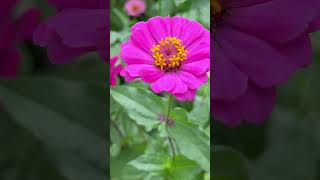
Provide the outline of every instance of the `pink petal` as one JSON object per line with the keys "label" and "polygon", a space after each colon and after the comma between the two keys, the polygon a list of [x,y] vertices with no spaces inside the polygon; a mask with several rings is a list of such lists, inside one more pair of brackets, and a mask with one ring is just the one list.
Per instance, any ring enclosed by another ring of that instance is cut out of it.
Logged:
{"label": "pink petal", "polygon": [[126,62],[128,64],[154,64],[154,60],[152,56],[136,46],[134,46],[130,41],[127,42],[122,44],[121,47],[121,57],[125,63]]}
{"label": "pink petal", "polygon": [[126,72],[132,77],[139,77],[141,73],[141,71],[147,68],[148,68],[148,69],[153,67],[152,65],[138,64],[131,64],[133,65],[128,65],[125,69]]}
{"label": "pink petal", "polygon": [[179,71],[181,72],[177,73],[179,77],[182,81],[188,85],[189,89],[193,89],[194,90],[200,87],[203,83],[200,79],[193,75],[185,71]]}
{"label": "pink petal", "polygon": [[175,78],[174,74],[168,73],[166,73],[156,81],[151,84],[151,89],[156,93],[165,92],[169,92],[175,87],[176,81],[175,83]]}
{"label": "pink petal", "polygon": [[178,94],[174,94],[176,98],[180,101],[187,101],[185,100],[193,101],[196,94],[196,90],[189,89],[189,90],[184,93]]}
{"label": "pink petal", "polygon": [[[223,53],[223,51],[217,47],[213,47],[213,52],[214,52],[212,69],[211,69],[213,73],[212,76],[211,82],[213,95],[212,99],[234,99],[242,94],[246,91],[248,82],[248,78],[246,74],[242,72],[227,59]],[[216,52],[221,52],[219,53]]]}
{"label": "pink petal", "polygon": [[175,94],[182,94],[186,93],[187,90],[188,92],[188,87],[186,83],[182,81],[178,75],[177,74],[173,74],[175,77],[175,86],[170,92],[170,93]]}
{"label": "pink petal", "polygon": [[147,53],[150,53],[150,48],[154,47],[152,46],[158,43],[154,37],[149,30],[146,22],[138,22],[131,28],[132,32],[130,39],[132,41],[133,45],[138,47],[143,50]]}
{"label": "pink petal", "polygon": [[97,30],[106,26],[106,14],[105,10],[101,9],[89,10],[91,9],[73,9],[69,8],[71,9],[66,9],[60,12],[54,16],[48,19],[47,23],[50,28],[55,30],[63,40],[63,43],[70,47],[76,48],[83,47],[96,47],[96,36]]}
{"label": "pink petal", "polygon": [[143,81],[148,83],[152,83],[157,80],[164,75],[164,72],[158,68],[153,66],[149,66],[151,67],[147,67],[141,70],[140,73],[141,78]]}
{"label": "pink petal", "polygon": [[192,63],[182,64],[181,69],[195,75],[200,75],[208,71],[210,67],[210,59],[206,59],[202,60],[193,62]]}
{"label": "pink petal", "polygon": [[282,46],[272,44],[262,39],[256,38],[258,37],[234,29],[228,26],[225,26],[219,30],[220,35],[217,40],[227,59],[231,62],[243,72],[258,85],[262,87],[269,87],[281,84],[286,80],[303,65],[308,64],[311,60],[312,51],[309,38],[305,36]]}
{"label": "pink petal", "polygon": [[147,26],[149,30],[155,39],[157,43],[161,41],[161,39],[165,39],[167,37],[172,36],[171,31],[171,17],[163,17],[158,16],[150,18],[147,22]]}
{"label": "pink petal", "polygon": [[234,27],[243,31],[272,42],[279,43],[285,42],[296,38],[307,31],[308,26],[306,25],[311,23],[319,14],[320,8],[320,0],[309,0],[307,4],[303,1],[281,0],[273,0],[267,2],[245,7],[237,8],[232,8],[232,15],[225,19],[225,23],[231,24]]}

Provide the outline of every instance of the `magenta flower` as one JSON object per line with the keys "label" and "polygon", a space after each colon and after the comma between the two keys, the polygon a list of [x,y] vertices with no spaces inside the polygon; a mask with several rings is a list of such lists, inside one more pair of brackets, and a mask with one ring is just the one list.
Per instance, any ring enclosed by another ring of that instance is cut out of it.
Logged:
{"label": "magenta flower", "polygon": [[213,70],[212,81],[213,87],[211,106],[214,117],[226,124],[232,126],[238,125],[243,118],[247,122],[259,124],[264,121],[271,113],[275,104],[276,92],[276,87],[284,83],[299,69],[311,63],[312,55],[312,50],[309,35],[309,33],[319,28],[319,21],[315,19],[320,16],[320,1],[316,0],[311,0],[306,3],[299,0],[245,0],[241,1],[237,0],[213,0],[212,4],[213,12],[213,37],[215,42],[212,47],[213,57]]}
{"label": "magenta flower", "polygon": [[17,1],[7,0],[2,0],[0,8],[0,40],[1,38],[0,45],[0,77],[10,78],[15,77],[19,69],[21,59],[20,54],[18,50],[17,45],[30,38],[35,27],[39,23],[40,13],[37,9],[31,8],[25,11],[21,16],[16,19],[12,19],[12,13],[13,9],[16,5]]}
{"label": "magenta flower", "polygon": [[133,16],[139,16],[143,13],[144,13],[146,6],[144,1],[142,0],[127,0],[124,6],[125,10],[127,11],[128,15]]}
{"label": "magenta flower", "polygon": [[129,40],[121,45],[121,56],[124,62],[128,65],[121,73],[128,82],[138,78],[147,83],[151,83],[151,88],[155,93],[166,92],[172,94],[181,101],[194,99],[196,90],[204,83],[208,81],[207,73],[210,67],[210,32],[197,22],[181,17],[158,17],[151,18],[146,22],[139,22],[132,27],[132,32]]}
{"label": "magenta flower", "polygon": [[116,86],[117,82],[117,77],[120,73],[123,68],[122,64],[116,65],[116,64],[118,60],[118,56],[113,56],[110,60],[110,85],[112,86]]}
{"label": "magenta flower", "polygon": [[107,46],[108,39],[107,32],[107,28],[108,4],[106,0],[93,0],[89,1],[85,0],[47,0],[58,9],[58,13],[47,19],[47,21],[38,26],[34,34],[34,42],[43,47],[47,47],[48,56],[51,61],[56,64],[63,64],[71,62],[80,56],[92,52],[98,52],[102,59],[108,59],[109,53]]}

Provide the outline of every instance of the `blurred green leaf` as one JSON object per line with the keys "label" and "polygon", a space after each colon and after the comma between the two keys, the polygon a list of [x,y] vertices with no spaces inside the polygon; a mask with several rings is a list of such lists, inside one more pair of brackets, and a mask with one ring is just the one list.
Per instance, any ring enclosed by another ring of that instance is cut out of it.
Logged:
{"label": "blurred green leaf", "polygon": [[45,145],[24,128],[17,125],[13,120],[7,113],[2,111],[0,114],[1,125],[0,128],[0,141],[2,144],[0,155],[0,180],[38,180],[42,179],[55,180],[68,180],[60,172],[53,162],[49,152]]}
{"label": "blurred green leaf", "polygon": [[319,149],[316,147],[318,140],[315,133],[319,131],[318,119],[319,121],[318,114],[311,114],[306,117],[301,116],[298,112],[294,112],[278,107],[276,111],[273,114],[267,134],[268,138],[267,145],[263,154],[260,155],[255,161],[251,162],[250,170],[250,174],[253,179],[267,180],[271,179],[278,180],[288,179],[292,180],[307,179],[314,180],[318,179],[316,171],[316,163],[319,156]]}
{"label": "blurred green leaf", "polygon": [[172,16],[174,14],[175,8],[175,1],[173,0],[159,0],[161,1],[157,1],[157,3],[155,5],[158,9],[159,12],[156,14],[159,16]]}
{"label": "blurred green leaf", "polygon": [[249,179],[248,170],[248,166],[247,162],[243,156],[238,152],[229,148],[224,147],[220,146],[214,146],[211,158],[211,160],[213,167],[213,171],[211,175],[213,179],[224,180],[247,180]]}
{"label": "blurred green leaf", "polygon": [[[183,3],[183,8],[180,7],[179,12],[177,15],[187,18],[195,20],[199,22],[205,27],[209,29],[210,25],[210,1],[206,0],[196,0],[198,1],[189,0],[187,3],[186,1],[184,5]],[[188,7],[191,8],[187,11],[183,11],[183,9],[187,9]]]}
{"label": "blurred green leaf", "polygon": [[119,14],[119,11],[114,8],[110,10],[110,29],[115,31],[119,31],[123,29],[125,25],[125,24],[122,20],[121,14]]}
{"label": "blurred green leaf", "polygon": [[[42,143],[46,146],[55,165],[62,173],[66,178],[71,179],[84,180],[89,178],[100,179],[104,179],[107,174],[107,165],[105,132],[106,124],[105,104],[106,99],[103,87],[71,82],[52,78],[34,78],[30,79],[21,79],[13,81],[1,81],[0,90],[0,95],[7,112],[14,122],[27,130]],[[91,120],[94,116],[95,120]]]}

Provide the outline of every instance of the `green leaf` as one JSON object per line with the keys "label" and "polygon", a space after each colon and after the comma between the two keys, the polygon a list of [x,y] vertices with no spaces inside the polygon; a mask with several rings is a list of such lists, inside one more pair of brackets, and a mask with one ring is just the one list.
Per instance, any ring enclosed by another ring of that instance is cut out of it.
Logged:
{"label": "green leaf", "polygon": [[[208,95],[197,95],[193,103],[193,108],[190,113],[189,116],[192,121],[200,126],[200,127],[205,128],[205,126],[209,125],[211,123],[207,122],[209,121],[210,109],[210,96]],[[208,86],[206,85],[207,86],[202,86],[204,87]],[[200,90],[199,92],[201,92]]]}
{"label": "green leaf", "polygon": [[164,112],[163,100],[159,97],[150,91],[143,89],[134,87],[124,86],[120,86],[110,89],[112,98],[120,104],[127,112],[130,118],[140,125],[145,127],[147,131],[152,130],[156,124],[159,124],[159,115]]}
{"label": "green leaf", "polygon": [[168,156],[164,156],[163,154],[143,154],[134,160],[128,163],[137,169],[142,171],[153,172],[160,171],[158,172],[164,171],[167,167],[169,162],[168,160]]}
{"label": "green leaf", "polygon": [[72,179],[83,180],[89,177],[96,179],[104,179],[107,171],[106,163],[107,159],[106,154],[107,153],[105,135],[106,122],[105,105],[106,98],[103,87],[71,82],[52,78],[33,78],[31,79],[23,79],[11,81],[1,81],[0,90],[0,95],[5,108],[9,115],[15,123],[24,128],[34,136],[37,140],[44,144],[50,153],[50,157],[65,177]]}
{"label": "green leaf", "polygon": [[160,1],[156,1],[158,2],[154,5],[156,5],[159,11],[160,12],[156,15],[163,16],[172,16],[174,14],[175,6],[175,1],[173,0],[162,0]]}
{"label": "green leaf", "polygon": [[306,117],[302,116],[298,112],[289,110],[279,106],[274,112],[269,123],[267,134],[266,148],[255,161],[250,163],[250,176],[254,179],[264,180],[275,179],[288,179],[293,180],[306,179],[314,180],[319,179],[319,173],[316,165],[319,159],[319,141],[316,136],[319,131],[319,113],[311,113]]}
{"label": "green leaf", "polygon": [[29,180],[36,179],[59,180],[67,180],[59,171],[53,162],[51,157],[45,146],[40,142],[32,134],[22,127],[18,126],[6,112],[0,111],[0,140],[1,144],[0,161],[0,180]]}
{"label": "green leaf", "polygon": [[[179,10],[180,13],[176,14],[182,16],[184,16],[183,17],[195,20],[201,23],[204,27],[209,28],[210,26],[210,1],[206,0],[200,0],[194,1],[190,0],[180,5]],[[183,10],[185,9],[189,9],[187,8],[191,8],[187,11]]]}
{"label": "green leaf", "polygon": [[220,146],[217,146],[213,147],[212,159],[213,167],[213,171],[211,175],[213,179],[230,180],[247,180],[249,179],[248,172],[248,166],[247,162],[243,156],[238,152],[229,148],[224,147]]}
{"label": "green leaf", "polygon": [[110,9],[110,29],[115,31],[119,31],[123,29],[125,25],[125,24],[122,20],[121,14],[119,14],[119,10],[112,9],[111,11]]}
{"label": "green leaf", "polygon": [[186,111],[180,108],[175,108],[172,113],[172,117],[174,121],[174,125],[168,128],[170,136],[174,138],[177,145],[181,153],[182,154],[192,160],[196,161],[204,170],[209,171],[210,169],[210,139],[203,130],[196,125],[188,121],[187,117],[188,117]]}
{"label": "green leaf", "polygon": [[161,153],[156,153],[148,154],[148,153],[140,156],[128,164],[134,167],[138,170],[147,172],[149,176],[154,177],[162,178],[167,177],[167,179],[179,180],[183,179],[184,180],[191,180],[198,179],[195,177],[198,177],[202,170],[198,165],[196,162],[192,161],[181,155],[176,156],[174,160],[168,155]]}
{"label": "green leaf", "polygon": [[172,173],[170,177],[171,177],[175,180],[182,180],[180,179],[187,180],[193,180],[197,179],[197,178],[202,171],[202,170],[195,161],[190,160],[187,158],[181,155],[178,155],[172,163],[173,164],[171,170]]}

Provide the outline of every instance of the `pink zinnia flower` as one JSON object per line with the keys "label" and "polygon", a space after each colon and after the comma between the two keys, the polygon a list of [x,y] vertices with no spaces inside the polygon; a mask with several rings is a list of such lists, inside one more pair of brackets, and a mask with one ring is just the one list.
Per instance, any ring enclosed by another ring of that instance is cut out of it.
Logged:
{"label": "pink zinnia flower", "polygon": [[276,92],[276,88],[285,82],[297,71],[303,67],[310,64],[312,59],[312,50],[309,35],[309,33],[319,28],[320,22],[315,20],[320,17],[320,0],[309,0],[308,2],[297,0],[212,0],[213,30],[214,45],[212,46],[213,58],[213,71],[212,80],[213,87],[211,106],[214,117],[226,124],[232,126],[240,124],[242,119],[248,122],[258,124],[263,122],[271,113],[275,104]]}
{"label": "pink zinnia flower", "polygon": [[124,6],[125,10],[127,11],[128,15],[133,16],[138,16],[142,14],[143,13],[144,13],[146,6],[144,1],[142,0],[127,0]]}
{"label": "pink zinnia flower", "polygon": [[123,69],[122,64],[116,65],[118,60],[118,56],[113,56],[110,60],[110,85],[112,86],[116,86],[117,82],[117,77],[121,71]]}
{"label": "pink zinnia flower", "polygon": [[210,32],[199,23],[185,18],[184,17],[155,17],[151,18],[146,22],[139,22],[132,27],[132,32],[129,40],[121,46],[121,57],[128,66],[120,73],[128,82],[140,77],[142,81],[151,84],[151,88],[155,93],[166,92],[173,94],[178,100],[192,100],[197,89],[208,80],[207,73],[210,67]]}

